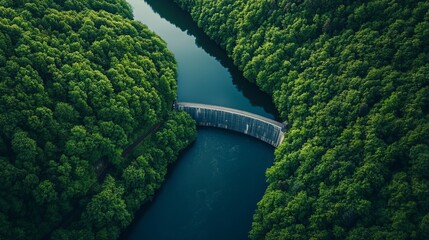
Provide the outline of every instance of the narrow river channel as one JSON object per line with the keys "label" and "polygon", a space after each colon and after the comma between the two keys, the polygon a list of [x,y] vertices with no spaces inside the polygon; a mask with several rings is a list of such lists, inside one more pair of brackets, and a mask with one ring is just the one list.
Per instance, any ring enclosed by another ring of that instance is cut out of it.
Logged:
{"label": "narrow river channel", "polygon": [[[197,140],[188,150],[184,152],[170,169],[165,182],[152,201],[136,214],[134,221],[121,236],[121,239],[153,239],[160,240],[175,239],[179,240],[208,239],[246,239],[251,226],[253,213],[266,188],[265,171],[272,164],[274,148],[269,145],[253,138],[240,134],[214,128],[199,128]],[[170,0],[127,0],[133,8],[135,19],[141,21],[167,42],[168,47],[175,55],[178,65],[178,101],[184,101],[219,105],[244,110],[271,118],[275,118],[275,111],[269,96],[260,91],[253,85],[247,82],[233,65],[224,52],[199,29],[189,16]]]}

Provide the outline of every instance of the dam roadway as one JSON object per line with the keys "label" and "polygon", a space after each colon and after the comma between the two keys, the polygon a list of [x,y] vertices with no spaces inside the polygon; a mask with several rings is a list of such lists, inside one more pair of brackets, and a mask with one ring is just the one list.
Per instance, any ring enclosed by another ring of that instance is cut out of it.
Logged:
{"label": "dam roadway", "polygon": [[276,147],[283,142],[286,125],[268,118],[244,111],[220,106],[195,103],[185,102],[177,102],[175,105],[175,109],[187,112],[196,121],[197,125],[202,126],[216,127],[236,131],[259,139],[275,147]]}

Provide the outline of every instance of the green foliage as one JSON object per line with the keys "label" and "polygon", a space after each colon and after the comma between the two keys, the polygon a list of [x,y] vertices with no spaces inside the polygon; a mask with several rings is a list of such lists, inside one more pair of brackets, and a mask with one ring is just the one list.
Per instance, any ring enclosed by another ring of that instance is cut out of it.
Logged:
{"label": "green foliage", "polygon": [[176,160],[180,151],[189,145],[189,143],[195,140],[196,134],[195,121],[187,114],[183,112],[175,112],[170,114],[168,119],[163,125],[163,127],[152,136],[150,140],[136,150],[130,158],[134,159],[124,170],[121,177],[123,186],[126,190],[127,195],[125,199],[128,209],[132,212],[136,211],[141,205],[153,196],[155,190],[159,188],[167,172],[168,165]]}
{"label": "green foliage", "polygon": [[124,189],[115,185],[115,181],[112,177],[108,176],[103,185],[100,193],[94,195],[90,203],[88,204],[83,217],[88,223],[92,228],[97,229],[97,236],[100,231],[105,231],[113,228],[117,225],[122,228],[128,225],[131,221],[131,214],[127,211],[125,203],[122,197],[124,193]]}
{"label": "green foliage", "polygon": [[173,112],[168,114],[166,121],[160,129],[141,144],[124,163],[119,166],[114,177],[108,176],[101,187],[99,193],[95,194],[86,206],[81,218],[76,220],[69,227],[56,230],[52,236],[55,239],[72,239],[76,238],[87,239],[117,239],[122,229],[129,224],[135,211],[139,209],[141,205],[151,199],[155,192],[160,186],[167,172],[168,164],[173,162],[177,157],[180,151],[184,149],[188,144],[196,138],[196,132],[195,121],[187,114],[183,112]]}
{"label": "green foliage", "polygon": [[[137,186],[138,180],[127,180],[125,186],[118,185],[118,180],[108,178],[101,188],[97,188],[101,173],[99,166],[112,165],[114,171],[121,171],[131,163],[121,157],[122,151],[150,127],[163,121],[171,110],[171,106],[176,97],[176,67],[174,58],[162,40],[140,23],[132,20],[132,11],[125,0],[77,0],[24,0],[18,1],[0,0],[0,191],[0,239],[38,239],[50,232],[77,206],[85,206],[86,201],[92,198],[83,217],[86,221],[91,223],[91,228],[77,228],[73,233],[82,236],[96,236],[101,239],[110,235],[107,225],[118,224],[110,230],[117,233],[131,221],[132,212],[146,199],[139,199],[130,210],[124,199],[129,199],[127,191]],[[163,161],[170,162],[192,137],[183,132],[192,131],[192,124],[182,125],[184,121],[176,121],[164,137],[177,136]],[[123,173],[132,179],[136,171],[151,171],[147,169],[133,168]],[[107,205],[101,205],[102,201],[114,204],[113,212],[106,212]],[[160,179],[148,179],[145,183],[159,185]],[[57,235],[66,238],[74,235],[66,233]],[[152,139],[156,143],[162,140]]]}
{"label": "green foliage", "polygon": [[250,237],[256,239],[426,239],[429,190],[428,168],[429,124],[429,87],[428,83],[429,67],[429,4],[424,1],[395,1],[385,0],[353,1],[225,0],[205,1],[174,0],[190,13],[199,26],[212,38],[225,48],[236,64],[243,72],[244,76],[272,95],[280,114],[291,126],[283,144],[276,151],[275,165],[267,171],[269,186],[265,195],[258,205]]}

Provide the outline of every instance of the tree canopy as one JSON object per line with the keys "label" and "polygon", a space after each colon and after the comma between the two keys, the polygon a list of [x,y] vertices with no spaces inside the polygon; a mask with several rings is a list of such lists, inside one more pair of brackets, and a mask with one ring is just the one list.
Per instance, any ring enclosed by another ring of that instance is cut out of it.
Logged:
{"label": "tree canopy", "polygon": [[367,0],[349,1],[279,0],[198,0],[194,1],[176,0],[193,18],[206,33],[224,47],[246,78],[273,96],[273,100],[283,118],[291,124],[283,144],[276,151],[275,164],[266,172],[269,186],[256,211],[250,237],[254,239],[427,239],[429,235],[429,179],[427,174],[429,163],[429,3],[424,1]]}
{"label": "tree canopy", "polygon": [[[76,204],[84,206],[82,199],[91,198],[82,217],[93,223],[93,231],[97,231],[107,224],[119,222],[117,229],[121,229],[129,223],[136,204],[144,201],[133,202],[132,212],[124,198],[134,183],[135,174],[129,165],[133,161],[121,157],[121,152],[141,134],[154,125],[165,121],[170,122],[169,135],[176,136],[167,157],[161,157],[160,161],[169,161],[195,137],[193,123],[185,116],[178,117],[170,114],[172,102],[176,99],[176,66],[174,56],[167,50],[165,42],[139,22],[132,20],[132,11],[125,0],[0,0],[0,201],[0,239],[39,239],[49,232],[71,212]],[[112,164],[114,171],[125,171],[124,186],[118,185],[114,174],[98,187],[101,171],[98,167]],[[162,179],[149,180],[145,184],[157,186]],[[107,202],[112,204],[112,213],[105,211]],[[152,144],[146,144],[148,153],[156,147]],[[94,232],[89,231],[87,236],[93,236]],[[109,238],[115,238],[116,234],[111,234]]]}

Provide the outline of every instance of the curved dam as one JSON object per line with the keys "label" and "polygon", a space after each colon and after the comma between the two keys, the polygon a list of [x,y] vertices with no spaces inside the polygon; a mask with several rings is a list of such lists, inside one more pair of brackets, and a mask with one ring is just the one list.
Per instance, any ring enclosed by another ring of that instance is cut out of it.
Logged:
{"label": "curved dam", "polygon": [[205,126],[216,127],[235,131],[246,134],[261,140],[275,147],[282,143],[284,136],[284,132],[286,125],[265,117],[248,112],[230,108],[212,105],[184,102],[178,102],[174,105],[176,109],[189,113],[199,126]]}

